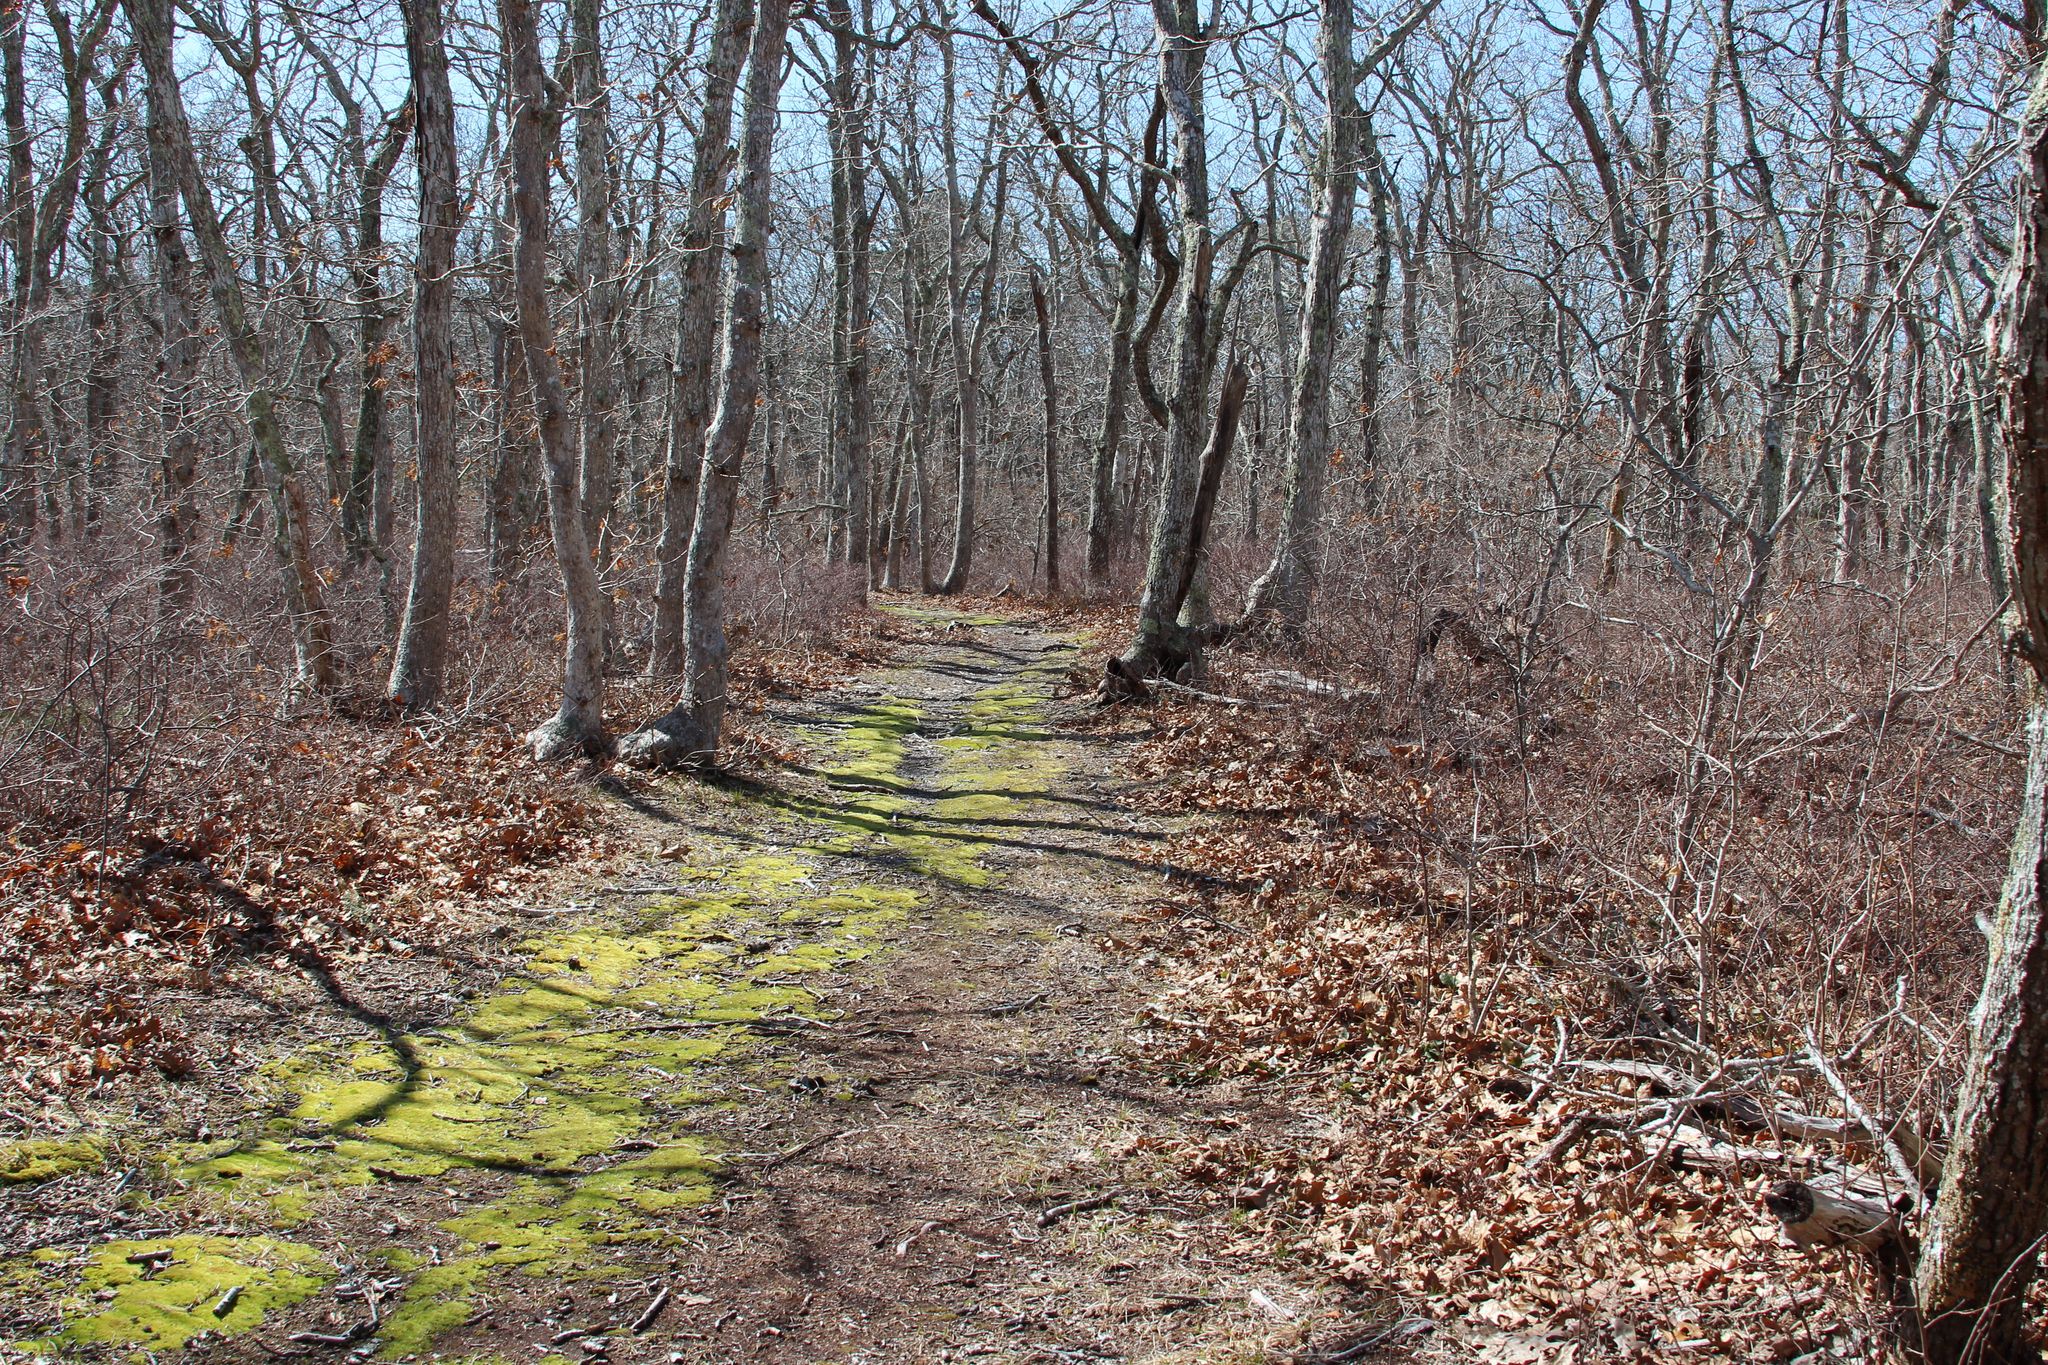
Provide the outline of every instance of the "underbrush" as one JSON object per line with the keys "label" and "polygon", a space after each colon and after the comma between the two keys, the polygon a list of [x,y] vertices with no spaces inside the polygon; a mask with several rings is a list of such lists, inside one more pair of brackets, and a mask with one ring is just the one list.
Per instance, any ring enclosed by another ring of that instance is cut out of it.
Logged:
{"label": "underbrush", "polygon": [[1795,581],[1773,595],[1756,668],[1718,730],[1699,727],[1717,616],[1678,584],[1638,579],[1603,594],[1590,578],[1501,553],[1479,580],[1433,558],[1462,552],[1422,526],[1349,559],[1306,638],[1284,652],[1247,641],[1212,658],[1201,701],[1168,693],[1130,767],[1158,808],[1198,817],[1170,854],[1181,889],[1143,915],[1144,943],[1179,965],[1148,1021],[1148,1042],[1186,1073],[1282,1097],[1304,1122],[1281,1143],[1230,1130],[1175,1154],[1189,1177],[1215,1184],[1247,1212],[1247,1237],[1385,1297],[1389,1312],[1439,1321],[1454,1350],[1495,1360],[1864,1358],[1880,1350],[1859,1264],[1790,1248],[1759,1200],[1772,1183],[1793,1177],[1918,1209],[1938,1160],[1985,948],[1974,917],[1995,905],[2020,779],[2014,724],[1980,582],[1941,579],[1840,587]]}
{"label": "underbrush", "polygon": [[[160,623],[148,566],[67,545],[12,581],[0,636],[8,661],[0,707],[0,983],[0,1075],[23,1106],[157,1072],[178,1077],[206,1064],[192,1044],[205,1001],[246,977],[310,969],[341,978],[366,962],[427,953],[561,866],[597,852],[605,836],[580,771],[533,764],[519,737],[555,709],[561,606],[541,556],[515,581],[491,591],[468,579],[459,584],[444,706],[424,715],[397,717],[382,701],[389,619],[371,573],[337,577],[333,595],[348,692],[317,699],[288,697],[289,647],[267,560],[215,568],[189,614]],[[816,686],[858,662],[875,628],[849,585],[818,577],[792,594],[770,566],[741,553],[732,591],[737,747],[744,754],[746,713],[765,696]],[[608,713],[619,730],[672,704],[671,687],[638,677],[645,629],[628,582],[618,592],[620,641]]]}

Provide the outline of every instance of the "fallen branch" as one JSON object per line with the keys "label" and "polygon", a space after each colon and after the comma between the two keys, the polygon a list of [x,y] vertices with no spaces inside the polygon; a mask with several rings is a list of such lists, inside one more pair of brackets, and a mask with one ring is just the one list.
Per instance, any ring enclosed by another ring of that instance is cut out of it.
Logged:
{"label": "fallen branch", "polygon": [[1038,1227],[1042,1229],[1051,1227],[1066,1217],[1104,1207],[1115,1202],[1129,1191],[1114,1190],[1105,1193],[1089,1196],[1053,1206],[1042,1211],[1036,1221]]}

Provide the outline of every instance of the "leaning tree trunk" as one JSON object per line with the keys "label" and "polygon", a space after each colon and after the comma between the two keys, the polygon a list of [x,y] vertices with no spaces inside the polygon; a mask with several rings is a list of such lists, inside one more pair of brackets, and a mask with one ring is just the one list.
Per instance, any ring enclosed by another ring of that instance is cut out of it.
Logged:
{"label": "leaning tree trunk", "polygon": [[706,75],[705,103],[695,144],[689,205],[680,237],[681,262],[662,505],[662,527],[658,545],[654,613],[648,672],[657,677],[681,676],[684,665],[684,588],[713,390],[719,272],[734,98],[754,19],[749,0],[723,0],[718,9]]}
{"label": "leaning tree trunk", "polygon": [[162,128],[162,144],[174,167],[195,243],[244,389],[244,410],[253,446],[266,468],[271,497],[274,546],[282,572],[285,601],[293,636],[299,685],[329,691],[340,682],[321,580],[312,562],[306,503],[290,455],[270,378],[262,337],[247,309],[241,281],[193,144],[174,64],[170,0],[123,0],[146,76],[151,119]]}
{"label": "leaning tree trunk", "polygon": [[408,710],[431,706],[438,700],[443,683],[454,566],[457,419],[458,399],[451,325],[456,250],[461,212],[458,196],[454,114],[440,0],[405,0],[403,8],[416,119],[420,214],[413,325],[417,381],[414,454],[417,468],[417,524],[410,584],[388,687],[390,697]]}
{"label": "leaning tree trunk", "polygon": [[2048,69],[2042,70],[2027,107],[2017,239],[2008,270],[1999,348],[2004,373],[2003,428],[2009,500],[2005,530],[2019,630],[2014,638],[2031,668],[2025,794],[1998,913],[1992,926],[1985,980],[1971,1023],[1970,1046],[1938,1199],[1927,1224],[1915,1284],[1924,1355],[1930,1365],[1998,1364],[2032,1358],[2023,1339],[2025,1301],[2048,1231],[2048,866]]}
{"label": "leaning tree trunk", "polygon": [[546,473],[549,522],[566,601],[562,698],[556,716],[526,736],[535,757],[543,761],[580,753],[597,757],[609,747],[603,724],[603,621],[598,578],[593,565],[581,505],[578,462],[563,379],[555,350],[547,297],[550,163],[559,126],[559,111],[550,105],[540,54],[533,0],[499,0],[500,23],[506,47],[511,104],[511,160],[515,225],[515,294],[522,350],[533,395]]}
{"label": "leaning tree trunk", "polygon": [[738,218],[732,248],[732,282],[725,316],[725,357],[717,409],[706,448],[697,522],[691,541],[685,597],[686,664],[683,697],[672,710],[621,740],[620,756],[627,761],[650,766],[676,766],[713,760],[722,736],[729,680],[729,649],[724,624],[727,549],[759,392],[773,144],[791,0],[760,0],[747,72]]}
{"label": "leaning tree trunk", "polygon": [[1269,622],[1289,634],[1298,634],[1305,623],[1322,552],[1323,497],[1331,456],[1330,392],[1347,242],[1354,214],[1359,138],[1359,117],[1352,49],[1352,0],[1323,0],[1318,51],[1328,95],[1309,251],[1308,294],[1304,302],[1290,410],[1290,437],[1284,509],[1272,561],[1251,590],[1245,613],[1250,622]]}

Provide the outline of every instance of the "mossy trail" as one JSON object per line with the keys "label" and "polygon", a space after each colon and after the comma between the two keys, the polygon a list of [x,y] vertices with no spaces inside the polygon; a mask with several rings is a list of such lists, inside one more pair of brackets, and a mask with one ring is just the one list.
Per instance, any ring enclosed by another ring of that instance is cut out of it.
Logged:
{"label": "mossy trail", "polygon": [[405,1031],[365,1011],[326,1020],[241,1083],[250,1102],[224,1137],[171,1145],[114,1124],[0,1151],[0,1198],[34,1198],[42,1184],[101,1166],[125,1171],[101,1237],[39,1246],[0,1264],[0,1354],[88,1358],[265,1358],[284,1348],[399,1358],[503,1349],[509,1340],[530,1360],[536,1327],[507,1306],[597,1287],[617,1305],[612,1321],[564,1330],[579,1342],[630,1322],[669,1255],[686,1241],[689,1210],[717,1199],[736,1156],[707,1135],[707,1118],[751,1102],[772,1042],[832,1026],[838,1008],[819,984],[932,933],[974,929],[977,898],[1028,841],[1016,835],[1061,775],[1061,748],[1045,728],[1048,702],[1071,657],[1071,643],[1033,636],[1016,649],[940,649],[912,674],[878,680],[788,719],[810,761],[783,782],[716,790],[679,782],[665,798],[690,816],[684,863],[647,863],[639,875],[664,881],[581,920],[530,922],[516,970],[436,1027]]}

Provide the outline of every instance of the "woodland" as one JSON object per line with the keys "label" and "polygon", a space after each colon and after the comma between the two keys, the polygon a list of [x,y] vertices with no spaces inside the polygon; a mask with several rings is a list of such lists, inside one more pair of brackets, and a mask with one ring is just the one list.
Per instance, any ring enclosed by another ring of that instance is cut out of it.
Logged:
{"label": "woodland", "polygon": [[[0,1359],[467,1358],[695,1359],[2035,1361],[2048,1341],[2048,440],[2048,18],[2032,0],[1060,0],[0,0],[0,350],[0,1302]],[[951,1279],[918,1261],[971,1214],[871,1189],[837,1229],[885,1269],[816,1270],[798,1307],[682,1248],[761,1191],[846,1141],[838,1179],[893,1156],[868,1128],[814,1126],[841,1077],[798,1070],[774,1112],[751,1066],[910,1033],[847,1002],[955,980],[969,1004],[925,1044],[1060,1051],[1088,1077],[1041,1118],[1108,1166],[983,1180],[1026,1100],[874,1102],[914,1132],[895,1154],[1017,1216]],[[887,1317],[1015,1256],[1040,1258],[999,1292],[1008,1346]],[[345,1034],[398,1056],[404,1081],[362,1113],[328,1074]],[[567,974],[598,1031],[502,992]],[[858,1291],[874,1301],[858,1333],[802,1306]],[[703,1172],[615,1164],[688,1144]],[[943,910],[969,965],[908,925]],[[577,1299],[596,1256],[644,1258]],[[1145,1095],[1100,1121],[1114,1069]],[[669,1118],[695,1086],[725,1118]],[[1017,1307],[1051,1283],[1068,1308]]]}

